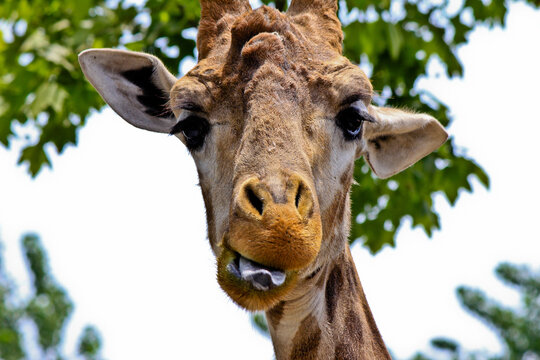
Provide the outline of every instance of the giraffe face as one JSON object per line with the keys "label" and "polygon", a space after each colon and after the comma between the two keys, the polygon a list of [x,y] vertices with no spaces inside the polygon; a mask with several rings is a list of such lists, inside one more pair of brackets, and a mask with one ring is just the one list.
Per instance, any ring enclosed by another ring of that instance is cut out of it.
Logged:
{"label": "giraffe face", "polygon": [[215,48],[192,70],[175,84],[171,92],[171,106],[179,123],[174,131],[190,149],[197,166],[202,191],[206,206],[209,238],[218,260],[218,281],[225,291],[240,305],[251,310],[265,310],[279,302],[294,285],[299,277],[306,276],[321,264],[316,259],[330,257],[345,245],[344,238],[337,244],[321,244],[332,238],[336,218],[348,217],[348,191],[352,179],[353,163],[360,150],[364,122],[373,120],[366,107],[370,104],[372,88],[364,73],[333,49],[317,53],[310,52],[315,45],[288,16],[268,7],[263,7],[237,18],[213,39],[224,48]]}
{"label": "giraffe face", "polygon": [[341,29],[333,8],[328,8],[326,17],[303,11],[306,5],[299,1],[292,3],[288,15],[266,6],[252,11],[246,1],[228,1],[231,9],[224,11],[218,1],[203,2],[198,42],[200,57],[197,66],[179,80],[175,79],[157,58],[149,55],[116,50],[87,50],[80,55],[80,62],[86,76],[115,111],[133,125],[149,130],[174,134],[187,146],[196,164],[207,215],[208,236],[217,261],[218,282],[236,303],[249,310],[267,310],[285,298],[305,278],[338,256],[344,248],[350,223],[349,194],[355,159],[363,155],[377,175],[387,177],[409,166],[444,142],[447,134],[432,117],[370,106],[372,87],[364,73],[341,55]]}

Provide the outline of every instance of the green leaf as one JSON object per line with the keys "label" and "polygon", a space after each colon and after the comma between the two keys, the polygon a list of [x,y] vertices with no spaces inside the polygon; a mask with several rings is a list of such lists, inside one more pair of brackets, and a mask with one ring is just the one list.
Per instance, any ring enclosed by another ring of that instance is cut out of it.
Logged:
{"label": "green leaf", "polygon": [[86,326],[79,340],[78,351],[79,355],[83,356],[84,360],[97,360],[101,347],[101,338],[98,332],[94,327],[90,326]]}
{"label": "green leaf", "polygon": [[34,177],[38,175],[43,166],[51,167],[51,162],[42,145],[38,143],[37,145],[29,146],[23,149],[18,160],[17,164],[28,163],[28,170],[31,176]]}
{"label": "green leaf", "polygon": [[69,95],[67,91],[60,87],[58,83],[54,82],[48,82],[40,85],[35,94],[35,98],[33,102],[28,106],[28,115],[34,118],[44,111],[50,107],[56,112],[62,112],[64,103]]}
{"label": "green leaf", "polygon": [[256,329],[263,335],[266,337],[270,337],[269,329],[268,326],[265,315],[262,313],[254,313],[249,315],[253,326]]}
{"label": "green leaf", "polygon": [[442,350],[448,351],[452,353],[457,354],[459,350],[459,344],[453,340],[445,338],[435,338],[431,340],[432,347]]}
{"label": "green leaf", "polygon": [[52,44],[46,48],[38,50],[38,54],[52,63],[60,65],[69,71],[75,71],[75,66],[71,64],[68,58],[72,54],[71,50],[64,46],[57,44]]}
{"label": "green leaf", "polygon": [[401,49],[403,44],[403,36],[401,35],[401,31],[395,24],[389,23],[387,25],[388,37],[388,41],[390,48],[390,55],[393,60],[397,60],[400,54]]}
{"label": "green leaf", "polygon": [[12,133],[11,128],[11,122],[6,119],[7,118],[2,117],[3,112],[7,111],[6,110],[7,105],[4,104],[3,99],[0,95],[0,143],[1,143],[6,147],[8,147],[9,143],[8,138]]}
{"label": "green leaf", "polygon": [[0,242],[0,358],[7,360],[19,360],[24,358],[25,356],[22,346],[23,345],[22,336],[19,331],[18,324],[22,317],[23,313],[13,300],[14,290],[14,285],[5,273],[3,266],[2,251],[2,247]]}
{"label": "green leaf", "polygon": [[35,296],[26,307],[26,313],[36,325],[39,333],[39,342],[44,350],[55,349],[60,344],[62,331],[66,321],[73,309],[73,305],[64,290],[57,284],[50,274],[47,257],[37,235],[28,235],[23,238],[23,245],[25,252],[26,259],[31,269],[35,292]]}
{"label": "green leaf", "polygon": [[45,48],[49,46],[49,40],[45,31],[46,30],[42,28],[38,28],[23,42],[19,50],[22,53],[29,52]]}

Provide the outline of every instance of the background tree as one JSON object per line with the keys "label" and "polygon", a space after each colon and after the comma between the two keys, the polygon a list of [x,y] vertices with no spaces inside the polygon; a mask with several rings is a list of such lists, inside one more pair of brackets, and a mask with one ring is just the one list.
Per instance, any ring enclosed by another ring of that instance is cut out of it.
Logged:
{"label": "background tree", "polygon": [[[441,359],[468,360],[540,360],[540,271],[534,272],[526,266],[521,266],[502,262],[495,270],[497,277],[505,284],[512,287],[520,293],[521,306],[516,309],[506,307],[496,300],[490,298],[481,290],[462,286],[457,289],[457,295],[460,302],[468,312],[477,317],[492,330],[493,330],[504,346],[504,352],[500,355],[490,355],[479,352],[472,353],[465,351],[453,340],[438,338],[432,340],[431,345],[442,354]],[[433,360],[423,354],[419,353],[411,360]]]}
{"label": "background tree", "polygon": [[[43,167],[52,166],[49,157],[52,152],[62,153],[68,145],[77,144],[77,134],[91,115],[105,106],[96,91],[85,81],[75,58],[79,52],[89,47],[117,47],[150,52],[160,57],[173,72],[179,72],[181,61],[195,54],[194,30],[198,23],[199,5],[197,0],[145,0],[136,5],[126,0],[3,0],[0,5],[0,144],[20,153],[19,162],[26,165],[31,176],[36,176]],[[340,14],[345,30],[344,50],[347,56],[367,70],[377,92],[375,103],[406,107],[431,113],[447,126],[450,122],[450,110],[435,97],[416,85],[419,78],[428,75],[429,63],[436,62],[443,66],[447,76],[462,76],[463,69],[457,54],[458,47],[467,42],[468,34],[478,25],[504,25],[509,2],[473,0],[462,2],[457,9],[447,1],[394,1],[348,0],[340,2]],[[383,181],[367,175],[368,168],[362,160],[356,166],[356,178],[361,184],[353,188],[353,223],[351,243],[359,239],[375,254],[386,244],[394,245],[396,233],[405,217],[412,219],[413,226],[421,226],[429,235],[440,226],[437,212],[432,208],[432,195],[438,192],[444,193],[450,203],[455,205],[460,191],[471,191],[471,174],[485,186],[489,186],[489,179],[483,170],[454,146],[454,139],[450,139],[440,150],[391,180]],[[15,326],[25,311],[13,302],[13,286],[0,271],[0,345],[11,346],[9,354],[22,354],[21,336]],[[80,349],[99,349],[99,337],[90,331],[86,341],[80,341]],[[276,0],[274,6],[285,10],[287,1]],[[539,0],[521,0],[533,6],[540,6]]]}
{"label": "background tree", "polygon": [[[46,254],[37,236],[32,234],[23,236],[22,243],[26,262],[32,282],[31,295],[28,299],[21,299],[18,295],[14,283],[10,280],[3,267],[3,260],[0,251],[0,359],[7,360],[32,359],[31,354],[38,354],[39,359],[54,359],[59,360],[67,358],[62,354],[61,346],[67,320],[73,311],[73,305],[66,292],[54,279],[49,268]],[[92,327],[88,326],[83,331],[80,337],[77,352],[81,357],[87,360],[98,360],[101,341],[98,332]],[[29,333],[23,329],[29,326],[36,327],[36,340],[24,335]]]}

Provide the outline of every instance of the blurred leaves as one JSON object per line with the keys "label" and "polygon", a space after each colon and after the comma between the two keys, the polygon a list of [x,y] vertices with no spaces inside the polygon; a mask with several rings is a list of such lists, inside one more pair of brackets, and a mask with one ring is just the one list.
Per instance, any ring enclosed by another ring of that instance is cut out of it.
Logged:
{"label": "blurred leaves", "polygon": [[[503,263],[496,268],[496,275],[504,283],[519,292],[521,300],[521,305],[518,309],[508,307],[501,304],[496,300],[490,298],[481,290],[463,286],[457,289],[458,298],[464,308],[479,319],[493,331],[494,331],[504,346],[504,354],[490,355],[483,352],[469,352],[464,350],[453,340],[442,338],[433,339],[431,344],[442,356],[436,359],[469,360],[540,360],[540,272],[533,272],[529,267]],[[433,360],[423,354],[419,353],[411,360]]]}
{"label": "blurred leaves", "polygon": [[522,305],[520,309],[509,308],[490,298],[480,290],[463,286],[457,289],[459,300],[465,308],[494,330],[505,345],[510,359],[524,359],[526,354],[534,354],[540,360],[540,272],[534,272],[526,266],[518,266],[507,263],[502,263],[496,269],[496,276],[507,285],[511,286],[520,293]]}
{"label": "blurred leaves", "polygon": [[[7,360],[28,359],[28,346],[31,346],[32,352],[39,352],[41,358],[61,360],[66,358],[62,353],[62,341],[67,320],[73,311],[73,305],[66,292],[53,278],[48,264],[48,260],[39,238],[35,235],[30,234],[23,237],[22,244],[26,262],[32,283],[32,293],[28,299],[21,299],[16,292],[16,287],[7,275],[3,266],[2,256],[0,252],[0,359]],[[78,354],[88,360],[98,360],[101,343],[99,335],[93,327],[86,327],[79,341]],[[36,328],[36,345],[33,338],[27,335],[29,326]]]}
{"label": "blurred leaves", "polygon": [[83,333],[79,341],[78,349],[78,353],[86,360],[96,360],[100,359],[99,354],[101,346],[101,339],[99,334],[96,329],[90,326],[84,327]]}
{"label": "blurred leaves", "polygon": [[[0,5],[0,50],[0,104],[4,104],[0,112],[0,142],[7,147],[18,141],[23,142],[18,163],[27,163],[30,175],[36,176],[43,167],[51,165],[45,146],[51,143],[57,152],[62,153],[67,145],[76,143],[76,129],[84,125],[92,109],[99,109],[104,105],[100,97],[84,78],[77,61],[77,53],[90,47],[117,47],[124,31],[137,31],[138,27],[133,21],[138,12],[134,6],[124,6],[106,7],[104,1],[90,0],[75,1],[53,0],[5,0]],[[30,128],[35,136],[28,138],[14,130],[14,123]]]}
{"label": "blurred leaves", "polygon": [[[48,151],[53,150],[61,154],[67,146],[77,144],[77,130],[84,126],[91,112],[105,106],[99,95],[84,78],[77,60],[77,54],[88,48],[111,47],[123,47],[133,50],[150,52],[162,58],[165,64],[176,72],[180,61],[185,55],[193,55],[195,44],[193,40],[184,38],[181,34],[183,29],[196,26],[198,22],[199,6],[197,1],[178,1],[148,0],[143,8],[135,6],[132,1],[72,0],[5,0],[0,5],[0,143],[7,147],[22,142],[18,164],[28,164],[28,170],[31,176],[36,176],[44,166],[51,166]],[[30,128],[31,137],[15,130],[15,124]],[[46,147],[49,143],[54,147]]]}
{"label": "blurred leaves", "polygon": [[[10,360],[21,359],[25,356],[22,347],[22,336],[18,328],[18,322],[23,315],[23,310],[15,302],[13,298],[14,286],[12,282],[7,276],[4,271],[3,259],[0,252],[0,359]],[[0,242],[0,251],[2,251],[1,244]]]}
{"label": "blurred leaves", "polygon": [[252,324],[255,329],[259,331],[262,335],[269,338],[270,334],[267,321],[265,316],[264,313],[254,313],[250,314],[250,319]]}
{"label": "blurred leaves", "polygon": [[56,348],[60,343],[63,326],[73,309],[73,305],[64,290],[52,279],[46,256],[37,236],[35,235],[26,235],[23,239],[23,247],[28,266],[30,270],[33,284],[34,293],[33,297],[26,306],[25,313],[33,322],[36,326],[39,334],[39,339],[40,345],[45,351]]}
{"label": "blurred leaves", "polygon": [[[27,164],[30,175],[35,177],[43,167],[51,166],[50,151],[63,152],[67,146],[77,144],[77,130],[84,126],[91,112],[100,110],[104,105],[99,95],[84,78],[77,62],[77,54],[86,48],[115,47],[148,52],[160,57],[173,73],[178,73],[180,62],[188,56],[194,56],[195,46],[193,31],[198,23],[200,8],[197,0],[146,0],[138,5],[126,0],[4,0],[0,5],[0,141],[6,148],[17,144],[20,164]],[[459,8],[447,1],[340,0],[340,13],[344,26],[344,54],[369,69],[374,87],[379,94],[374,101],[379,105],[397,106],[432,114],[446,126],[451,122],[450,109],[435,96],[416,86],[417,80],[428,74],[428,64],[438,62],[450,77],[463,75],[463,66],[457,55],[457,48],[466,43],[470,32],[478,25],[504,25],[509,3],[501,0],[462,2]],[[378,180],[371,176],[361,159],[354,174],[360,186],[354,186],[352,194],[354,216],[351,243],[359,239],[375,254],[386,245],[394,246],[396,233],[405,218],[409,218],[414,226],[421,226],[429,237],[440,227],[439,216],[433,207],[433,195],[440,192],[454,205],[462,191],[472,191],[471,181],[474,176],[485,186],[489,186],[488,176],[475,161],[462,155],[451,138],[443,147],[408,170],[389,180]],[[274,1],[278,8],[285,9],[287,1]],[[539,6],[539,0],[527,0],[530,5]]]}

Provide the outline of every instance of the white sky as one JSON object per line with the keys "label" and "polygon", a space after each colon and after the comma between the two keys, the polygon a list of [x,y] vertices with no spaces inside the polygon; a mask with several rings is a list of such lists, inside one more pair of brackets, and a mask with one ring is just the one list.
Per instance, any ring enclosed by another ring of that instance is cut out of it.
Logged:
{"label": "white sky", "polygon": [[[17,280],[22,294],[28,294],[27,277],[19,244],[22,233],[33,230],[39,234],[48,252],[54,275],[68,291],[76,306],[68,331],[66,353],[73,354],[81,328],[88,323],[96,324],[104,340],[104,357],[108,359],[273,359],[271,343],[252,329],[246,313],[235,306],[220,290],[215,280],[214,260],[207,242],[203,203],[198,189],[195,168],[187,152],[176,138],[142,131],[129,126],[110,110],[94,115],[79,135],[79,145],[53,158],[54,171],[45,170],[35,181],[29,179],[23,167],[15,167],[17,153],[0,148],[0,233],[8,270]],[[483,166],[491,176],[492,188],[487,192],[476,181],[474,194],[463,193],[454,209],[439,195],[435,207],[441,213],[442,229],[430,241],[421,230],[411,230],[407,223],[398,236],[397,249],[386,249],[374,257],[358,245],[352,249],[373,312],[388,347],[400,358],[408,357],[416,350],[425,349],[432,337],[442,335],[454,338],[470,349],[500,350],[497,340],[487,328],[461,309],[455,297],[455,288],[462,283],[478,287],[509,304],[518,304],[517,296],[493,278],[493,269],[501,260],[540,266],[540,238],[537,228],[540,198],[537,137],[540,130],[540,116],[537,110],[540,79],[540,13],[520,4],[511,4],[507,30],[477,29],[459,53],[466,70],[464,79],[447,80],[443,77],[420,81],[419,86],[430,90],[451,107],[455,120],[450,130],[458,144]]]}

